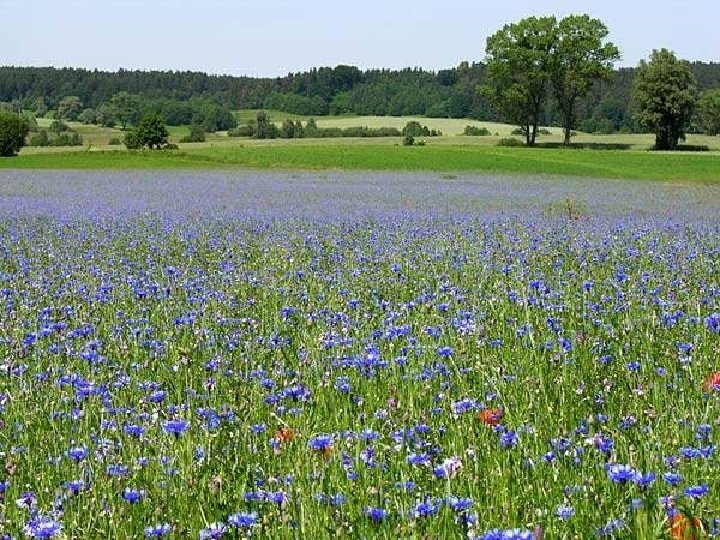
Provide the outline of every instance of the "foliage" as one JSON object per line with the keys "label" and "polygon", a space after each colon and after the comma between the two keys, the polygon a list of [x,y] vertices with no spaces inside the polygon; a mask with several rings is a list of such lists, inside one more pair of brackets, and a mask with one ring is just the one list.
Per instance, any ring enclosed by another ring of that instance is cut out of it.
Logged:
{"label": "foliage", "polygon": [[48,129],[51,133],[59,134],[63,132],[67,132],[69,129],[68,125],[64,122],[60,120],[54,120],[50,125]]}
{"label": "foliage", "polygon": [[534,145],[537,132],[551,79],[553,57],[552,53],[556,43],[556,34],[557,20],[553,17],[530,17],[515,23],[505,25],[501,30],[487,38],[486,50],[487,58],[487,81],[485,86],[481,87],[481,92],[494,104],[505,120],[521,127],[526,137],[526,144]]}
{"label": "foliage", "polygon": [[677,150],[679,140],[684,137],[686,129],[692,117],[697,97],[696,81],[687,63],[678,59],[674,53],[666,49],[652,51],[649,62],[642,60],[638,69],[634,86],[635,118],[641,126],[655,133],[655,146],[657,150]]}
{"label": "foliage", "polygon": [[29,127],[27,121],[22,116],[8,112],[4,112],[0,111],[0,157],[14,156],[24,146],[25,142],[25,138],[29,132]]}
{"label": "foliage", "polygon": [[77,121],[80,115],[83,110],[83,106],[82,102],[78,96],[71,96],[67,96],[60,100],[57,107],[57,111],[58,119],[72,121]]}
{"label": "foliage", "polygon": [[115,137],[113,137],[109,139],[108,144],[110,146],[117,146],[122,144],[122,142],[119,138]]}
{"label": "foliage", "polygon": [[143,145],[138,135],[137,130],[128,130],[123,139],[124,144],[128,150],[138,150],[143,148]]}
{"label": "foliage", "polygon": [[415,138],[411,135],[404,135],[402,141],[402,145],[405,146],[411,146],[415,145]]}
{"label": "foliage", "polygon": [[698,118],[701,129],[708,135],[716,135],[720,134],[720,88],[713,90],[709,90],[703,93],[698,101]]}
{"label": "foliage", "polygon": [[[135,134],[136,140],[130,140],[131,144],[139,145],[140,148],[147,147],[151,150],[160,148],[167,143],[169,134],[162,120],[157,114],[149,113],[142,117],[136,129],[133,130]],[[126,146],[128,145],[128,141],[126,137]]]}
{"label": "foliage", "polygon": [[87,108],[82,111],[78,117],[79,121],[86,125],[96,124],[98,119],[95,110],[91,108]]}
{"label": "foliage", "polygon": [[463,134],[467,136],[490,136],[491,134],[490,130],[485,127],[479,127],[471,125],[467,125],[464,130]]}
{"label": "foliage", "polygon": [[402,130],[402,136],[420,137],[424,137],[439,136],[443,134],[435,130],[431,130],[426,126],[422,125],[417,121],[409,121]]}
{"label": "foliage", "polygon": [[202,126],[195,124],[190,127],[189,134],[181,138],[180,141],[182,143],[198,143],[205,142],[206,139],[205,132]]}
{"label": "foliage", "polygon": [[259,139],[274,139],[278,137],[279,133],[277,127],[269,118],[265,111],[261,111],[257,113],[254,138]]}
{"label": "foliage", "polygon": [[254,123],[252,124],[241,125],[228,131],[228,136],[233,137],[254,137],[256,131],[256,127]]}
{"label": "foliage", "polygon": [[511,137],[509,138],[502,138],[497,142],[497,146],[506,147],[514,147],[523,146],[523,142],[517,138]]}
{"label": "foliage", "polygon": [[570,15],[559,21],[557,28],[556,42],[552,52],[550,63],[550,81],[554,90],[554,94],[562,120],[565,145],[570,144],[572,130],[576,128],[578,111],[577,110],[578,100],[588,94],[594,83],[609,79],[612,74],[613,62],[620,58],[619,49],[613,44],[606,41],[609,32],[604,23],[587,15]]}

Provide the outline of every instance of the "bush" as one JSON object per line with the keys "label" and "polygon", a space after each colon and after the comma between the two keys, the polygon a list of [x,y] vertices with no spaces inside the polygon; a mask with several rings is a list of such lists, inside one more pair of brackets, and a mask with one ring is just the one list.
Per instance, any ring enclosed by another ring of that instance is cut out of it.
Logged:
{"label": "bush", "polygon": [[412,146],[415,144],[415,140],[413,136],[409,135],[405,135],[403,138],[402,142],[403,146]]}
{"label": "bush", "polygon": [[49,139],[48,134],[46,130],[41,130],[40,132],[30,138],[29,146],[38,147],[49,146]]}
{"label": "bush", "polygon": [[464,130],[463,134],[467,136],[490,136],[491,132],[485,127],[480,127],[469,125],[467,125]]}
{"label": "bush", "polygon": [[70,128],[61,120],[54,120],[48,128],[50,132],[58,134],[60,133],[67,132]]}
{"label": "bush", "polygon": [[76,132],[72,131],[68,131],[60,134],[56,137],[50,141],[50,146],[80,146],[83,144],[83,140],[81,136]]}
{"label": "bush", "polygon": [[115,136],[108,141],[108,145],[112,146],[116,146],[122,144],[121,140]]}
{"label": "bush", "polygon": [[175,150],[179,150],[179,146],[177,144],[171,143],[167,143],[163,148],[163,150],[169,150],[173,151]]}
{"label": "bush", "polygon": [[228,136],[233,137],[253,137],[256,132],[254,124],[250,124],[246,125],[242,125],[228,131]]}
{"label": "bush", "polygon": [[206,141],[205,132],[202,126],[198,125],[191,125],[190,131],[188,135],[181,138],[180,141],[182,143],[200,143]]}
{"label": "bush", "polygon": [[125,134],[123,142],[128,150],[136,150],[141,149],[143,145],[140,140],[136,131],[134,130],[130,130]]}
{"label": "bush", "polygon": [[441,135],[441,132],[435,130],[431,130],[426,126],[422,125],[416,121],[409,121],[405,126],[402,131],[402,136],[423,137],[437,136]]}
{"label": "bush", "polygon": [[29,128],[26,120],[12,113],[0,112],[0,156],[13,156],[25,145],[25,138],[29,132]]}
{"label": "bush", "polygon": [[497,146],[510,147],[515,147],[524,146],[524,144],[521,140],[514,138],[503,138],[498,141]]}

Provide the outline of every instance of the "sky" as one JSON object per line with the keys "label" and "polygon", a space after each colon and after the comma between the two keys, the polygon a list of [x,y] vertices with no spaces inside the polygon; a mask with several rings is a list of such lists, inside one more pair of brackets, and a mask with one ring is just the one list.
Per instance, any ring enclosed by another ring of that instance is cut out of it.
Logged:
{"label": "sky", "polygon": [[0,0],[0,65],[80,67],[115,71],[119,68],[202,71],[206,73],[276,77],[318,66],[354,65],[364,69],[416,67],[435,70],[456,66],[462,61],[482,61],[486,37],[508,23],[533,15],[587,13],[604,21],[610,30],[610,39],[620,48],[623,58],[619,65],[634,66],[654,48],[667,47],[687,60],[720,61],[720,0],[682,1],[676,0],[530,1],[508,0],[356,0],[351,2],[340,0],[205,0],[201,1],[165,0]]}

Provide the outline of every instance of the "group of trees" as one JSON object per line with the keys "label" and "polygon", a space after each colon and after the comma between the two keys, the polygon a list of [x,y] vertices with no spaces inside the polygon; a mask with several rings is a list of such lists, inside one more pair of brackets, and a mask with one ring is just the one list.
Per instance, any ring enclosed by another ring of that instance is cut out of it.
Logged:
{"label": "group of trees", "polygon": [[[0,101],[10,110],[30,111],[37,117],[51,115],[66,120],[75,120],[102,125],[134,125],[146,113],[157,113],[167,125],[200,124],[206,132],[234,128],[231,109],[276,109],[308,117],[328,114],[423,115],[430,117],[468,118],[493,121],[503,119],[502,110],[492,106],[491,96],[476,91],[478,86],[491,87],[489,66],[481,62],[463,62],[456,67],[435,73],[417,69],[363,71],[351,66],[321,68],[271,79],[206,75],[188,72],[150,72],[121,70],[116,73],[74,69],[0,67]],[[593,82],[586,93],[570,84],[560,86],[571,91],[567,96],[559,94],[557,88],[547,87],[548,96],[538,112],[541,124],[561,125],[564,119],[559,103],[572,103],[578,128],[584,131],[612,132],[617,131],[637,132],[643,129],[632,113],[632,90],[637,68],[620,68]],[[720,87],[720,63],[696,63],[689,66],[696,78],[699,92]],[[558,49],[591,45],[593,33],[586,36],[567,36],[566,40],[558,41]],[[557,22],[554,32],[561,32],[579,17]],[[691,129],[702,129],[701,121],[695,116]]]}
{"label": "group of trees", "polygon": [[554,97],[564,133],[565,144],[569,144],[572,132],[576,128],[578,100],[586,96],[594,84],[610,78],[614,62],[620,57],[618,48],[606,39],[609,32],[603,23],[586,15],[572,15],[558,21],[555,17],[532,17],[507,25],[487,40],[487,82],[481,89],[505,120],[520,126],[526,138],[526,144],[534,145],[549,93]]}
{"label": "group of trees", "polygon": [[373,128],[365,126],[353,126],[345,128],[334,127],[322,128],[318,126],[315,120],[311,118],[304,124],[299,121],[285,120],[280,127],[273,122],[265,111],[260,111],[254,121],[230,131],[230,136],[243,137],[251,137],[257,139],[272,139],[325,138],[343,138],[352,137],[356,138],[379,137],[430,137],[442,135],[438,131],[432,130],[416,121],[409,121],[402,130],[392,127],[381,127]]}

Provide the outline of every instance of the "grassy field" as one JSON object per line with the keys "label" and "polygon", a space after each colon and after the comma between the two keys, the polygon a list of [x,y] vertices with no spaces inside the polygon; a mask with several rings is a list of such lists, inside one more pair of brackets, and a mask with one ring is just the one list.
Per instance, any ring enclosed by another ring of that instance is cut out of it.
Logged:
{"label": "grassy field", "polygon": [[343,141],[330,144],[305,141],[253,141],[245,145],[221,146],[199,145],[175,152],[77,151],[45,153],[23,153],[18,157],[0,159],[0,168],[39,169],[135,169],[229,168],[392,170],[419,171],[479,171],[496,173],[561,175],[570,176],[706,182],[720,182],[720,153],[661,153],[635,151],[528,148],[510,148],[470,145],[431,145],[423,147],[403,147],[369,141]]}
{"label": "grassy field", "polygon": [[717,449],[720,444],[720,318],[718,224],[720,186],[697,185],[682,189],[663,183],[540,178],[440,178],[438,174],[301,173],[72,171],[0,171],[0,209],[3,244],[0,385],[0,538],[85,539],[461,540],[690,539],[688,523],[704,523],[706,540],[720,536],[720,480]]}

